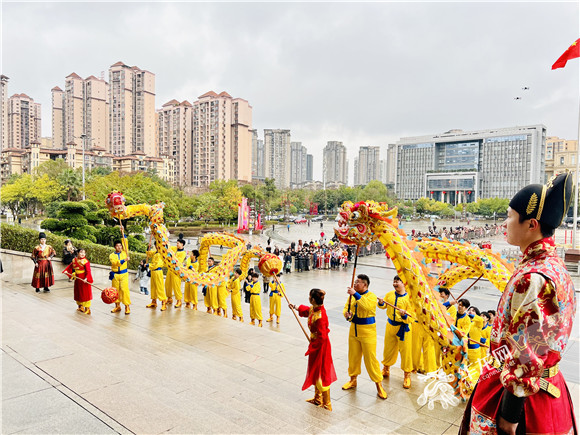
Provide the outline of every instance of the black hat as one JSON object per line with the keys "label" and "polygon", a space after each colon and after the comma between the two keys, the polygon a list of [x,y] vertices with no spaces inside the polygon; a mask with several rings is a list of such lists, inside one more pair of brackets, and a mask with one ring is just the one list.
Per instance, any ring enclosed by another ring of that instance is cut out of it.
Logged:
{"label": "black hat", "polygon": [[45,240],[46,238],[46,234],[44,232],[40,232],[39,235],[39,240],[44,238]]}
{"label": "black hat", "polygon": [[178,237],[177,242],[182,243],[180,244],[185,245],[186,243],[183,237],[184,237],[184,234],[183,233],[179,233]]}
{"label": "black hat", "polygon": [[529,185],[520,190],[512,199],[509,204],[511,208],[520,214],[525,220],[533,218],[551,228],[557,228],[561,223],[568,210],[571,202],[572,192],[573,178],[570,172],[566,172],[552,177],[546,185],[536,184]]}

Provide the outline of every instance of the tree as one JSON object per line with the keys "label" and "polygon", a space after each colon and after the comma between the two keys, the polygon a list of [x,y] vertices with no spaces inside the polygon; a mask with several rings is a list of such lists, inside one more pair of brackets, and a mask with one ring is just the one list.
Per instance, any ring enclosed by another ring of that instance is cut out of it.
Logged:
{"label": "tree", "polygon": [[13,183],[2,186],[0,193],[1,199],[4,205],[5,205],[11,210],[13,217],[16,218],[19,213],[27,209],[30,200],[29,195],[32,189],[33,181],[31,174],[23,174],[23,175],[15,179]]}
{"label": "tree", "polygon": [[50,179],[54,180],[58,178],[62,172],[70,168],[63,158],[59,158],[55,160],[49,160],[43,163],[34,169],[34,176],[38,177],[42,177],[44,175],[48,175]]}
{"label": "tree", "polygon": [[35,200],[45,209],[50,203],[62,198],[63,194],[62,187],[55,179],[51,179],[47,173],[41,176],[36,178],[32,184],[32,188],[28,195],[30,198]]}
{"label": "tree", "polygon": [[388,202],[389,199],[387,187],[383,183],[378,180],[371,180],[362,190],[359,196],[359,200],[366,200],[364,201],[372,200],[378,202]]}
{"label": "tree", "polygon": [[79,196],[81,191],[82,185],[82,177],[79,173],[68,167],[60,173],[57,179],[62,186],[66,194],[67,201],[76,200]]}

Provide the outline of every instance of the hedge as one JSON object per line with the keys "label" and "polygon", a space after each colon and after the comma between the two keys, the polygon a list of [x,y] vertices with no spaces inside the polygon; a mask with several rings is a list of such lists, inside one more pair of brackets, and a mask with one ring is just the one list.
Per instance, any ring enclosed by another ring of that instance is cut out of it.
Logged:
{"label": "hedge", "polygon": [[[1,241],[0,246],[4,249],[30,253],[38,243],[38,231],[19,226],[2,223],[0,227]],[[114,252],[114,248],[93,243],[88,241],[71,238],[73,245],[78,249],[82,248],[86,250],[86,255],[90,262],[107,266],[110,266],[109,255]],[[61,257],[64,246],[64,241],[68,238],[66,237],[47,232],[47,244],[51,245],[55,250],[58,257]],[[139,253],[130,251],[129,269],[137,269],[141,260],[146,258],[146,254]]]}

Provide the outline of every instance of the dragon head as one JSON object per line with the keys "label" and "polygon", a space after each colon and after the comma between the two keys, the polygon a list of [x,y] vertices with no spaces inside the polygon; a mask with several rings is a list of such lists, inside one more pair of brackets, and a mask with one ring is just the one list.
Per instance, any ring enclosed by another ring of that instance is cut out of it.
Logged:
{"label": "dragon head", "polygon": [[387,225],[398,227],[397,212],[397,208],[389,209],[387,203],[379,203],[372,201],[362,201],[355,204],[350,201],[345,201],[341,207],[338,215],[336,219],[337,224],[334,230],[337,237],[342,243],[349,244],[355,244],[359,246],[364,246],[377,239],[378,235],[381,231],[377,231],[380,226]]}
{"label": "dragon head", "polygon": [[116,190],[115,190],[107,195],[106,201],[106,205],[111,215],[115,217],[124,213],[126,209],[125,203],[125,199],[122,193]]}

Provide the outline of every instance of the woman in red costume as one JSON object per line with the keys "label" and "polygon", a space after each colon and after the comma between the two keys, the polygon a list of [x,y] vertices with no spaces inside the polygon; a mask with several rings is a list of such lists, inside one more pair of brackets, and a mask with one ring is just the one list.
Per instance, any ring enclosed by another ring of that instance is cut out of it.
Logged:
{"label": "woman in red costume", "polygon": [[[63,273],[67,274],[70,278],[75,280],[74,285],[74,299],[78,306],[77,310],[86,314],[91,315],[92,287],[93,279],[90,266],[90,262],[85,258],[86,253],[84,249],[79,249],[77,256],[64,270]],[[86,281],[88,282],[81,281],[81,279]]]}
{"label": "woman in red costume", "polygon": [[37,293],[40,292],[40,287],[43,287],[45,293],[50,291],[49,287],[54,285],[54,275],[51,260],[56,254],[56,253],[52,246],[46,244],[46,234],[42,231],[39,235],[39,245],[35,246],[31,258],[35,264],[32,281],[31,285],[35,288]]}
{"label": "woman in red costume", "polygon": [[303,391],[312,385],[315,385],[315,397],[306,401],[332,411],[330,396],[330,384],[338,379],[337,378],[333,363],[331,352],[331,344],[328,336],[329,330],[328,326],[329,324],[325,308],[323,305],[325,292],[319,289],[311,289],[309,300],[312,306],[310,307],[303,305],[297,307],[293,305],[288,305],[292,309],[297,310],[301,317],[308,317],[308,326],[311,332],[310,343],[307,351],[305,355],[309,355],[307,373],[306,378],[302,388]]}
{"label": "woman in red costume", "polygon": [[546,185],[535,184],[527,186],[518,192],[509,203],[508,216],[504,225],[508,243],[520,247],[523,257],[501,296],[490,335],[491,353],[490,360],[483,370],[465,411],[459,434],[577,434],[572,401],[566,383],[559,367],[559,362],[566,349],[576,311],[576,303],[574,286],[563,261],[558,257],[553,235],[566,213],[571,202],[573,178],[567,173],[551,178]]}

